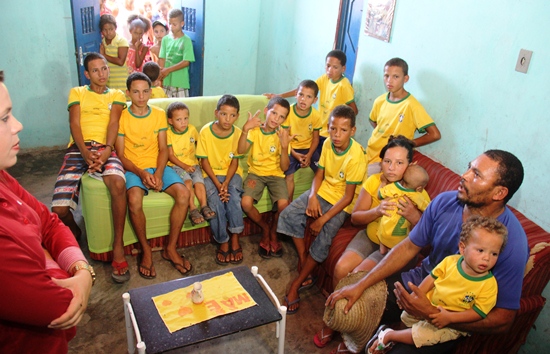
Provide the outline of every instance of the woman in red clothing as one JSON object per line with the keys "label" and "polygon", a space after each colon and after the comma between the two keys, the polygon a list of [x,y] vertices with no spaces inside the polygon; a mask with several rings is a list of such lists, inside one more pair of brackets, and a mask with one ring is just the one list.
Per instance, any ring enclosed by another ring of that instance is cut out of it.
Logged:
{"label": "woman in red clothing", "polygon": [[16,164],[19,147],[18,133],[22,130],[22,124],[12,115],[12,103],[7,89],[3,82],[3,72],[0,71],[0,285],[0,353],[63,353],[68,351],[68,343],[76,334],[76,325],[81,319],[87,307],[88,300],[95,275],[71,233],[47,207],[22,188],[16,180],[7,173],[6,169]]}

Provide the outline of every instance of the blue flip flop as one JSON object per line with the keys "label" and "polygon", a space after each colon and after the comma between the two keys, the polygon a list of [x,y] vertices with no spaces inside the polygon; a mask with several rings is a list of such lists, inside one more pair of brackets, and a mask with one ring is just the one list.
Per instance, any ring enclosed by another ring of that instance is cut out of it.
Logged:
{"label": "blue flip flop", "polygon": [[312,288],[315,284],[318,279],[318,276],[314,276],[310,275],[304,280],[304,282],[310,280],[312,282],[306,285],[302,285],[298,290],[298,292],[299,292]]}
{"label": "blue flip flop", "polygon": [[292,305],[299,303],[301,299],[299,297],[295,300],[291,302],[290,303],[286,294],[284,297],[285,304],[287,308],[287,315],[291,315],[296,313],[298,311],[299,307],[295,308],[294,310],[290,310],[289,307]]}

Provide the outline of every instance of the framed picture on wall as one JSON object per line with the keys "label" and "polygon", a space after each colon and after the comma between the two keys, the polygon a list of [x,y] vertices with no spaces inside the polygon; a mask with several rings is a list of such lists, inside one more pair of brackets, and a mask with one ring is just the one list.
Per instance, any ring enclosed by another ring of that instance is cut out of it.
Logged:
{"label": "framed picture on wall", "polygon": [[379,39],[389,43],[392,26],[395,7],[396,0],[368,0],[366,10],[365,33],[369,36]]}

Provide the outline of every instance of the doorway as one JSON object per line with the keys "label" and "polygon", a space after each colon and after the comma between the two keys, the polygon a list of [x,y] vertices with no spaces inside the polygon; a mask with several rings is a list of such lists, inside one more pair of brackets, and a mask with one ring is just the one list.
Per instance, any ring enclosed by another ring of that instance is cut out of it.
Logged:
{"label": "doorway", "polygon": [[337,26],[336,45],[336,49],[340,49],[346,54],[347,59],[345,75],[352,84],[356,63],[360,30],[363,11],[363,0],[342,0],[340,4],[340,12]]}

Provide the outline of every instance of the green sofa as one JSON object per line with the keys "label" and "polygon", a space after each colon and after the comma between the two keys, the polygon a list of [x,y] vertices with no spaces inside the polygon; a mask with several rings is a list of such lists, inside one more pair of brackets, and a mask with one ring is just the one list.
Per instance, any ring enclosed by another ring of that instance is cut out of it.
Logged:
{"label": "green sofa", "polygon": [[[82,179],[81,191],[82,211],[84,219],[89,250],[92,259],[104,261],[110,261],[112,257],[113,229],[110,202],[110,196],[106,187],[102,182],[85,175]],[[164,193],[150,192],[144,199],[144,209],[147,220],[147,236],[153,248],[162,248],[169,230],[169,213],[173,204],[172,198]],[[217,102],[221,96],[205,96],[201,97],[162,99],[152,99],[149,103],[165,110],[170,103],[176,100],[183,101],[190,109],[190,122],[200,131],[201,127],[215,119],[214,113]],[[178,247],[187,247],[197,244],[211,243],[212,236],[208,223],[192,226],[187,216],[181,216],[186,218],[178,242]],[[236,123],[237,127],[241,127],[248,118],[248,112],[254,113],[258,110],[263,110],[268,101],[266,97],[259,95],[236,95],[240,103],[240,116]],[[302,169],[295,174],[296,187],[295,196],[299,195],[310,188],[313,175],[312,169]],[[136,253],[135,245],[138,241],[127,216],[123,238],[126,254]],[[267,191],[264,191],[264,195],[258,203],[257,207],[266,219],[271,219],[271,208]],[[243,236],[259,233],[260,229],[246,218]],[[243,181],[246,174],[247,168],[246,159],[240,161],[244,172]]]}

